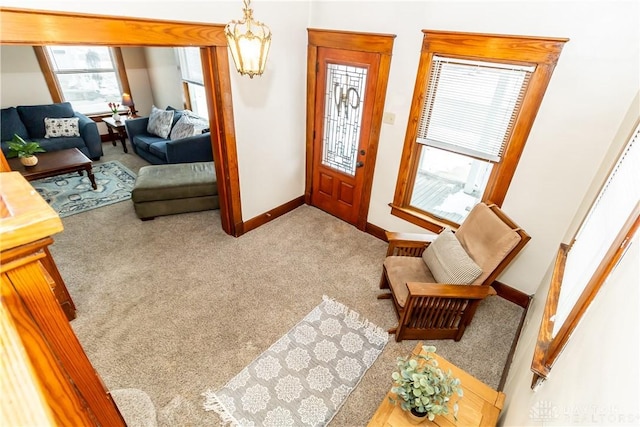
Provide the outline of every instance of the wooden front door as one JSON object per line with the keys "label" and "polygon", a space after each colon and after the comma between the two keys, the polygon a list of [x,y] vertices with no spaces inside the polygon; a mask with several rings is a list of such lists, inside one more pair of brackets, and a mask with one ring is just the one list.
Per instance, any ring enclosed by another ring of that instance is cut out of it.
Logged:
{"label": "wooden front door", "polygon": [[[321,209],[361,229],[365,229],[369,202],[388,73],[389,57],[375,51],[369,51],[369,45],[363,42],[367,35],[342,34],[345,40],[353,36],[359,43],[355,48],[351,46],[347,49],[338,47],[344,40],[324,46],[310,46],[309,72],[313,79],[313,87],[309,81],[308,94],[309,120],[308,127],[311,144],[307,146],[308,156],[307,187],[308,203]],[[314,42],[314,30],[310,30],[310,45]]]}

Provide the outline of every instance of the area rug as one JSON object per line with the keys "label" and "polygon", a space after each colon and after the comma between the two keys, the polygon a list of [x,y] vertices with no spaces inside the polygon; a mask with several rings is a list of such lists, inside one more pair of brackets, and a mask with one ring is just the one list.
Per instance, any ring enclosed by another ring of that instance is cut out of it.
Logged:
{"label": "area rug", "polygon": [[207,390],[205,396],[204,409],[216,411],[225,422],[235,426],[323,426],[330,422],[345,400],[380,354],[388,340],[387,332],[366,320],[360,319],[358,314],[337,301],[324,296],[322,302],[286,334],[221,388],[217,391]]}
{"label": "area rug", "polygon": [[81,177],[77,172],[31,181],[32,185],[44,199],[50,204],[60,217],[64,217],[94,209],[130,199],[136,175],[116,160],[98,164],[94,164],[92,168],[98,189],[93,190],[91,183],[85,172]]}

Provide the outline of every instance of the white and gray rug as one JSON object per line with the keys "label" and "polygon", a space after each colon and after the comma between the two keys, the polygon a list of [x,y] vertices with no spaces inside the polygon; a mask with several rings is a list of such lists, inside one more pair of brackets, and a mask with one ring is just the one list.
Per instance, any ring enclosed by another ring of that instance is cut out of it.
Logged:
{"label": "white and gray rug", "polygon": [[205,398],[204,409],[218,412],[224,421],[236,426],[324,426],[330,421],[367,370],[375,361],[386,345],[388,338],[387,332],[366,320],[360,319],[358,314],[336,301],[324,295],[322,302],[286,334],[245,368],[218,391],[207,390],[204,394]]}
{"label": "white and gray rug", "polygon": [[84,172],[82,176],[76,172],[32,181],[32,185],[44,199],[50,204],[60,217],[64,217],[130,199],[136,175],[118,161],[109,161],[101,164],[96,164],[92,167],[98,189],[93,190],[90,180]]}

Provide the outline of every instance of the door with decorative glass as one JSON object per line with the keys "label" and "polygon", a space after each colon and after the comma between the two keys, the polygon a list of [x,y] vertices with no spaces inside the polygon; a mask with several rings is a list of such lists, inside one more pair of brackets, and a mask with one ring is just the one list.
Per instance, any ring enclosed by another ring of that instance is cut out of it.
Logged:
{"label": "door with decorative glass", "polygon": [[365,172],[368,160],[376,157],[369,156],[372,119],[380,57],[377,53],[334,49],[320,47],[317,51],[317,55],[313,141],[313,155],[311,195],[311,204],[357,226],[364,192]]}

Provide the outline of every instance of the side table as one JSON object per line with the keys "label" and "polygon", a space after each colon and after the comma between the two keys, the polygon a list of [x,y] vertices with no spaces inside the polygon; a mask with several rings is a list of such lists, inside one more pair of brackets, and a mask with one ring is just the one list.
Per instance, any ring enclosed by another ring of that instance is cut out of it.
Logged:
{"label": "side table", "polygon": [[[459,409],[456,421],[453,417],[451,407],[448,416],[437,416],[432,423],[428,419],[419,424],[426,426],[495,426],[505,401],[505,394],[494,390],[477,379],[440,356],[435,354],[439,367],[446,371],[450,369],[455,377],[460,379],[463,390],[463,397],[458,400]],[[390,391],[385,397],[369,422],[368,427],[391,427],[406,426],[411,424],[405,413],[399,405],[394,405],[389,401],[389,397],[397,398],[395,394]],[[417,354],[421,353],[423,343],[419,342],[412,353]]]}
{"label": "side table", "polygon": [[124,152],[128,154],[128,150],[126,144],[126,139],[127,137],[125,125],[126,118],[123,117],[120,121],[116,121],[111,117],[105,117],[101,119],[105,124],[112,141],[113,146],[117,145],[116,141],[116,137],[121,141],[123,148]]}

